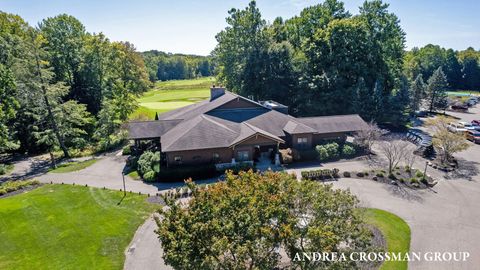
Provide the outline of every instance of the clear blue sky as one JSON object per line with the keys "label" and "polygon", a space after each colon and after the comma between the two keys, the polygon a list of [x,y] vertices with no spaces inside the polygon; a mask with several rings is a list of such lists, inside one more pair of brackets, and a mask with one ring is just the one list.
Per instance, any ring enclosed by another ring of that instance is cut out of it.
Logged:
{"label": "clear blue sky", "polygon": [[[216,46],[215,35],[226,26],[225,19],[228,10],[233,7],[244,8],[249,0],[135,0],[0,0],[0,10],[20,15],[33,26],[44,18],[66,13],[74,16],[81,21],[89,32],[102,32],[113,41],[130,41],[141,51],[155,49],[164,51],[207,55]],[[442,46],[461,50],[471,46],[479,50],[480,44],[480,0],[386,0],[390,5],[390,10],[397,14],[407,35],[407,48],[434,43]],[[265,19],[271,21],[278,16],[288,18],[299,13],[302,8],[320,2],[309,0],[256,0]],[[346,9],[355,14],[363,0],[345,0]]]}

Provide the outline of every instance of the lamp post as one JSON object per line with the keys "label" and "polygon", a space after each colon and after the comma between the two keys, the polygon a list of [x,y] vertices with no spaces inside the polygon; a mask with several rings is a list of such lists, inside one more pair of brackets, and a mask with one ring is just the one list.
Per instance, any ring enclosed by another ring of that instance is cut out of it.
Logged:
{"label": "lamp post", "polygon": [[124,192],[124,196],[126,196],[126,188],[124,174],[122,171],[123,188]]}
{"label": "lamp post", "polygon": [[423,175],[423,179],[425,180],[426,178],[426,174],[428,163],[428,161],[426,161],[425,167]]}

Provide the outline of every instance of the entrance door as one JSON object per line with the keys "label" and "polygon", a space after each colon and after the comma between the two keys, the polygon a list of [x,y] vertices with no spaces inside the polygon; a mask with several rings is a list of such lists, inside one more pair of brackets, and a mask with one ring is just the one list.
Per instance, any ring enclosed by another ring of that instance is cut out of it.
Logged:
{"label": "entrance door", "polygon": [[237,154],[237,160],[240,161],[248,161],[249,159],[249,151],[245,150],[243,151],[238,151]]}

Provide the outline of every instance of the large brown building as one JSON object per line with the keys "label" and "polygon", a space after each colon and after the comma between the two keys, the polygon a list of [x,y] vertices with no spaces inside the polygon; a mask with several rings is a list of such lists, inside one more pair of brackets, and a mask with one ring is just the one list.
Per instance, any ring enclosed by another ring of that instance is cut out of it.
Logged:
{"label": "large brown building", "polygon": [[288,115],[286,106],[270,101],[260,103],[235,94],[218,87],[212,87],[210,99],[159,115],[159,120],[151,121],[133,122],[129,123],[129,138],[136,141],[145,140],[159,140],[161,151],[165,156],[168,165],[214,163],[231,163],[253,160],[256,155],[288,147],[299,150],[310,149],[323,140],[327,139],[344,138],[349,133],[364,129],[367,124],[357,115],[344,115],[298,118]]}

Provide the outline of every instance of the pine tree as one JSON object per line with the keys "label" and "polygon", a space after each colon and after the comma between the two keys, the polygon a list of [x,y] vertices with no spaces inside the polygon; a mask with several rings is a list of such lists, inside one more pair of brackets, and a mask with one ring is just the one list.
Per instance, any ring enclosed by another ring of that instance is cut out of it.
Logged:
{"label": "pine tree", "polygon": [[411,110],[416,111],[420,110],[423,101],[425,97],[426,91],[426,86],[423,80],[423,75],[419,74],[411,85],[410,89],[411,91]]}
{"label": "pine tree", "polygon": [[392,123],[397,124],[405,124],[408,120],[409,115],[412,110],[411,107],[411,98],[408,79],[403,76],[401,78],[400,87],[394,96],[390,99],[391,105],[390,103],[391,112],[390,114],[392,119]]}
{"label": "pine tree", "polygon": [[374,110],[372,113],[373,115],[373,119],[379,121],[382,117],[385,110],[384,105],[383,88],[382,83],[378,80],[377,80],[374,87],[373,94],[373,98]]}
{"label": "pine tree", "polygon": [[155,116],[154,120],[157,120],[155,121],[159,120],[158,112],[155,112]]}
{"label": "pine tree", "polygon": [[448,103],[447,100],[447,95],[446,91],[448,86],[447,82],[447,78],[443,72],[441,67],[439,67],[428,80],[427,92],[427,96],[429,105],[429,111],[432,112],[438,109],[446,109]]}

